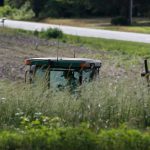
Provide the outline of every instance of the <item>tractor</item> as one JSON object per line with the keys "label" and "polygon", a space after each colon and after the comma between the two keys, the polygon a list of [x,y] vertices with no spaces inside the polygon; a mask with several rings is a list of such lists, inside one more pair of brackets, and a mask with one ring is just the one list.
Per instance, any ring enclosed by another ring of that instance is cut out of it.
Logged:
{"label": "tractor", "polygon": [[33,58],[25,59],[25,64],[27,67],[27,69],[25,73],[25,82],[34,83],[36,83],[39,79],[43,81],[48,88],[52,88],[55,89],[55,88],[59,89],[63,89],[66,87],[71,87],[71,89],[74,89],[79,86],[85,83],[87,83],[95,79],[99,76],[99,72],[101,67],[101,62],[102,61],[98,60],[83,58],[58,58],[53,57],[49,58]]}

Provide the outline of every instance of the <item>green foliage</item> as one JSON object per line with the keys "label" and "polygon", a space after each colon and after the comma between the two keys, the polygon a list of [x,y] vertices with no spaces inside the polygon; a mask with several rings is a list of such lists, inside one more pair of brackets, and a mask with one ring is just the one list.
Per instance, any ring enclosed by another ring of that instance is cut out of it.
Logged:
{"label": "green foliage", "polygon": [[57,38],[61,38],[59,39],[63,38],[64,34],[60,29],[56,28],[50,28],[46,30],[38,31],[39,30],[31,31],[30,31],[22,29],[12,29],[14,30],[7,28],[4,29],[4,28],[0,31],[3,32],[4,30],[5,34],[7,31],[9,35],[11,34],[16,35],[14,34],[20,35],[33,36],[45,39]]}
{"label": "green foliage", "polygon": [[[53,28],[49,28],[49,29],[41,31],[40,33],[40,37],[48,39],[53,38],[62,38],[63,37],[63,33],[60,29],[56,28],[52,29]],[[37,32],[36,33],[37,35]]]}
{"label": "green foliage", "polygon": [[[129,13],[129,2],[131,1],[124,0],[120,1],[116,0],[107,0],[103,1],[97,0],[25,0],[27,1],[21,0],[6,0],[6,3],[12,7],[13,8],[22,9],[22,6],[26,4],[24,3],[29,3],[29,9],[30,9],[34,12],[34,16],[37,18],[46,17],[88,17],[111,16],[122,16],[127,17],[129,16],[128,11]],[[142,16],[149,16],[149,10],[150,2],[147,0],[138,0],[133,2],[133,15],[137,17]],[[24,17],[22,16],[21,20]]]}
{"label": "green foliage", "polygon": [[108,131],[104,130],[102,131],[98,134],[96,134],[92,132],[88,129],[87,128],[77,127],[78,128],[73,128],[49,129],[45,128],[41,129],[36,129],[21,131],[1,131],[0,134],[0,149],[3,150],[17,149],[22,150],[27,150],[25,149],[32,150],[34,149],[39,150],[72,150],[111,150],[145,150],[149,150],[150,148],[150,134],[148,133],[142,133],[137,130],[116,129],[112,129]]}
{"label": "green foliage", "polygon": [[[122,41],[116,40],[111,40],[98,38],[80,37],[73,36],[69,35],[65,35],[67,36],[64,36],[65,41],[68,41],[66,42],[80,45],[84,45],[86,47],[98,50],[104,50],[111,52],[109,51],[118,52],[124,54],[135,56],[140,56],[144,57],[148,56],[149,58],[150,54],[150,50],[149,52],[150,46],[150,44],[139,43],[135,42]],[[78,37],[78,41],[77,39]]]}
{"label": "green foliage", "polygon": [[26,4],[22,5],[20,9],[13,8],[8,5],[3,6],[5,7],[0,7],[0,17],[5,17],[13,19],[19,19],[26,20],[32,18],[34,15],[32,11],[29,7],[30,7],[29,4],[30,3],[24,3]]}
{"label": "green foliage", "polygon": [[128,19],[124,17],[114,17],[116,18],[112,18],[111,23],[113,25],[128,25]]}
{"label": "green foliage", "polygon": [[6,17],[10,16],[10,18],[15,11],[15,9],[12,9],[10,6],[6,5],[4,7],[0,7],[0,17]]}
{"label": "green foliage", "polygon": [[13,0],[5,0],[6,4],[10,5],[12,8],[18,8],[18,9],[22,7],[26,2],[25,0],[18,0],[20,1],[16,0],[11,1]]}
{"label": "green foliage", "polygon": [[[121,125],[119,124],[125,123],[129,126],[140,128],[147,128],[150,124],[150,119],[149,115],[150,113],[149,96],[147,88],[139,78],[139,74],[135,75],[131,74],[130,77],[117,75],[117,79],[109,78],[102,78],[102,80],[85,85],[87,86],[80,87],[80,97],[76,97],[71,95],[66,91],[60,92],[51,90],[45,90],[41,81],[34,87],[26,85],[18,85],[18,87],[14,85],[9,86],[1,84],[2,92],[0,96],[1,97],[0,114],[0,126],[4,129],[6,124],[8,127],[12,126],[16,128],[22,126],[26,128],[31,128],[35,126],[38,128],[41,124],[48,127],[57,126],[55,127],[64,126],[76,126],[83,122],[87,123],[91,129],[98,131],[102,128],[106,128],[117,127]],[[124,62],[122,63],[119,62],[111,67],[118,66],[122,66],[128,65]],[[115,72],[116,74],[120,74],[120,72]],[[41,114],[41,115],[37,117],[37,114]],[[130,62],[130,66],[133,62]],[[21,116],[17,114],[23,114]],[[107,73],[108,75],[109,69]]]}
{"label": "green foliage", "polygon": [[[150,125],[150,105],[149,101],[150,99],[149,90],[144,81],[140,79],[141,62],[141,58],[134,55],[138,52],[143,56],[149,53],[149,44],[144,44],[127,42],[123,42],[111,40],[103,40],[88,38],[78,38],[69,36],[66,40],[75,44],[83,44],[89,47],[89,45],[97,50],[98,56],[97,58],[106,57],[102,70],[101,80],[84,85],[79,89],[80,93],[79,98],[69,94],[68,91],[59,92],[43,88],[41,82],[33,85],[25,85],[21,83],[11,83],[8,81],[0,81],[0,132],[0,150],[6,150],[17,149],[22,150],[31,149],[42,150],[112,150],[150,150],[150,132],[148,129]],[[111,57],[105,55],[106,51],[98,51],[98,50],[104,47],[104,50],[119,50]],[[128,127],[144,129],[144,133],[137,130],[129,130]],[[7,28],[1,30],[1,33],[5,31],[17,33]],[[127,125],[118,129],[110,129],[112,128],[120,127],[120,123]],[[20,30],[16,31],[23,34],[31,34],[24,31]],[[39,36],[39,32],[35,30],[34,34]],[[130,55],[121,54],[120,51],[128,54]],[[90,56],[95,57],[93,52]]]}
{"label": "green foliage", "polygon": [[62,148],[60,149],[65,150],[90,150],[92,149],[97,150],[98,148],[97,139],[95,138],[97,138],[96,134],[93,133],[89,130],[85,128],[80,127],[78,128],[69,128],[61,129],[59,133],[60,135],[60,140],[59,144],[60,143]]}
{"label": "green foliage", "polygon": [[31,8],[35,14],[35,17],[38,18],[40,14],[41,10],[42,12],[44,8],[45,3],[46,5],[46,0],[41,0],[43,1],[39,0],[29,0],[30,2]]}
{"label": "green foliage", "polygon": [[44,127],[51,128],[49,129],[54,128],[62,127],[64,126],[63,124],[63,120],[62,120],[58,117],[51,118],[47,116],[42,115],[42,113],[34,113],[33,116],[24,116],[24,113],[20,112],[22,113],[17,113],[15,114],[16,120],[17,121],[18,119],[18,123],[20,126],[20,128],[27,129],[39,129]]}
{"label": "green foliage", "polygon": [[[144,137],[148,135],[147,134],[143,135],[137,130],[118,129],[112,129],[112,130],[105,132],[107,131],[101,131],[101,134],[99,136],[101,148],[103,150],[110,150],[110,146],[111,148],[111,150],[119,150],[117,149],[124,150],[128,150],[132,149],[137,150],[149,150],[150,146],[150,139],[148,140],[149,142],[147,142],[147,138],[149,137]],[[145,143],[146,141],[147,145]],[[117,145],[116,143],[117,140]]]}
{"label": "green foliage", "polygon": [[12,15],[13,20],[14,19],[21,20],[27,20],[31,19],[34,15],[34,13],[30,7],[30,3],[29,2],[25,2],[22,6],[21,4],[21,7],[15,10],[13,14]]}
{"label": "green foliage", "polygon": [[[78,47],[82,46],[95,50],[99,51],[112,52],[116,52],[120,54],[126,55],[146,57],[150,57],[150,44],[133,42],[129,41],[130,42],[126,41],[113,40],[97,38],[83,37],[69,35],[65,35],[63,32],[58,29],[54,30],[55,29],[48,29],[51,30],[47,32],[50,32],[50,36],[48,35],[49,33],[44,33],[48,31],[43,31],[41,32],[36,30],[34,31],[30,31],[19,29],[1,28],[0,29],[1,33],[7,34],[10,35],[10,34],[13,35],[24,34],[28,36],[35,36],[48,39],[57,37],[61,39],[61,41],[67,44],[72,44]],[[52,31],[52,35],[51,33]],[[44,35],[45,34],[47,35]]]}
{"label": "green foliage", "polygon": [[[0,128],[8,128],[12,127],[17,128],[21,127],[26,128],[38,127],[42,125],[50,128],[53,126],[59,127],[70,126],[76,126],[85,121],[91,129],[98,131],[102,128],[108,128],[117,127],[124,123],[129,126],[139,128],[141,129],[149,127],[150,123],[150,105],[149,100],[150,98],[146,84],[140,77],[141,67],[142,62],[141,58],[135,55],[140,55],[144,56],[149,53],[150,44],[146,44],[127,42],[121,42],[119,41],[77,37],[67,36],[66,41],[80,46],[84,45],[89,48],[91,53],[86,54],[82,53],[84,58],[88,56],[97,59],[105,59],[103,64],[101,79],[81,87],[77,90],[81,91],[78,97],[75,97],[69,94],[68,91],[58,92],[51,89],[45,89],[41,80],[35,85],[28,85],[13,83],[2,81],[0,83]],[[23,34],[31,34],[23,30],[14,30],[2,28],[1,33],[8,30],[7,34],[3,34],[8,36],[12,31],[12,36],[19,32],[19,37]],[[47,116],[47,120],[45,123],[43,117]],[[36,30],[34,34],[41,34]],[[37,117],[35,116],[38,114],[42,114]],[[42,48],[40,54],[43,53]],[[110,52],[104,50],[112,50]],[[52,121],[56,120],[56,124]],[[28,39],[31,36],[27,36]],[[79,46],[79,50],[82,50]]]}
{"label": "green foliage", "polygon": [[39,31],[35,30],[33,33],[34,36],[38,37],[39,35]]}

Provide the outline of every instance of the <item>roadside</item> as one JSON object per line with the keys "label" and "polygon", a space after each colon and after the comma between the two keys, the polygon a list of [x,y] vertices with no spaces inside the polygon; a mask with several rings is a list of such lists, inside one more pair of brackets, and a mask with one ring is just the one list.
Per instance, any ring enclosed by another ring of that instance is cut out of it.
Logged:
{"label": "roadside", "polygon": [[102,29],[115,31],[132,32],[137,33],[141,33],[150,34],[150,19],[148,18],[134,18],[133,21],[133,26],[115,26],[111,25],[111,18],[100,18],[88,19],[84,18],[80,19],[63,19],[47,18],[40,21],[41,22],[51,24],[66,25],[70,26],[83,27],[97,29]]}
{"label": "roadside", "polygon": [[150,35],[148,34],[134,33],[115,31],[99,29],[95,29],[79,27],[66,26],[62,25],[58,25],[42,23],[32,22],[23,21],[5,20],[5,25],[6,27],[15,28],[21,29],[34,31],[36,30],[40,31],[42,30],[46,30],[49,28],[58,28],[64,32],[65,34],[78,36],[85,37],[93,37],[97,38],[112,39],[116,40],[129,41],[143,43],[150,43]]}

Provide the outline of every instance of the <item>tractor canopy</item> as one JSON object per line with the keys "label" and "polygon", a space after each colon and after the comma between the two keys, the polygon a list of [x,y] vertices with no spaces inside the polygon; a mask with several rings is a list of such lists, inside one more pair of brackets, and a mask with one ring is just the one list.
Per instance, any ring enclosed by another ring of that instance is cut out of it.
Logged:
{"label": "tractor canopy", "polygon": [[35,65],[39,66],[46,65],[50,65],[52,69],[53,68],[77,68],[75,69],[80,68],[91,68],[91,66],[93,66],[99,68],[101,67],[101,62],[98,60],[89,59],[85,58],[59,58],[59,59],[51,57],[52,58],[34,58],[26,59],[25,61],[25,65]]}

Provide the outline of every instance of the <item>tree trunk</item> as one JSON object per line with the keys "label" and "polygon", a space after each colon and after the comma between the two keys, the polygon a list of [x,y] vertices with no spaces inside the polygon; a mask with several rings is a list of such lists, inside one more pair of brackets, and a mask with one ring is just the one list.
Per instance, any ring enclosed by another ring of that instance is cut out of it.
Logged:
{"label": "tree trunk", "polygon": [[132,25],[132,21],[133,9],[133,0],[129,0],[129,25]]}

